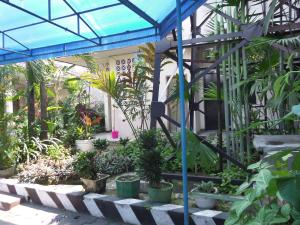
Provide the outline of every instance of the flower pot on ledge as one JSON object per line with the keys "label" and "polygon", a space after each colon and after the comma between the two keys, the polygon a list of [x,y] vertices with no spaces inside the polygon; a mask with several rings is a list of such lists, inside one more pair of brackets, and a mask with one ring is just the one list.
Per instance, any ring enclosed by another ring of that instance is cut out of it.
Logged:
{"label": "flower pot on ledge", "polygon": [[173,184],[168,182],[161,182],[161,186],[160,188],[156,188],[149,186],[148,188],[148,192],[149,200],[153,202],[166,203],[170,203],[173,189]]}
{"label": "flower pot on ledge", "polygon": [[213,209],[216,205],[216,199],[215,199],[210,196],[217,193],[217,191],[216,187],[214,193],[209,193],[199,192],[196,187],[195,189],[192,190],[191,193],[194,194],[195,204],[196,204],[198,208],[203,209]]}
{"label": "flower pot on ledge", "polygon": [[121,198],[137,198],[139,197],[140,187],[140,178],[134,175],[124,175],[116,178],[116,184],[117,196]]}
{"label": "flower pot on ledge", "polygon": [[8,178],[14,175],[15,173],[15,166],[10,167],[5,169],[0,169],[0,178]]}
{"label": "flower pot on ledge", "polygon": [[109,176],[110,175],[105,174],[101,174],[99,178],[96,180],[87,179],[83,178],[80,178],[83,184],[83,186],[86,192],[100,193],[99,194],[106,192],[106,182]]}
{"label": "flower pot on ledge", "polygon": [[86,139],[88,140],[77,140],[75,141],[76,149],[80,151],[87,152],[93,151],[95,150],[93,142],[95,140],[91,139]]}

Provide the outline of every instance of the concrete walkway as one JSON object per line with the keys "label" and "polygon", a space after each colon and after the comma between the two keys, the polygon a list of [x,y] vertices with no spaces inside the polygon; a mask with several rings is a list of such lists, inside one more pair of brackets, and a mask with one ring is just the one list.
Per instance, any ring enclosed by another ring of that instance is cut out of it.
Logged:
{"label": "concrete walkway", "polygon": [[0,210],[0,225],[125,225],[124,223],[116,222],[98,218],[88,215],[76,213],[71,212],[58,209],[50,208],[29,203],[24,203],[24,204],[17,206],[13,208],[9,211],[4,211]]}

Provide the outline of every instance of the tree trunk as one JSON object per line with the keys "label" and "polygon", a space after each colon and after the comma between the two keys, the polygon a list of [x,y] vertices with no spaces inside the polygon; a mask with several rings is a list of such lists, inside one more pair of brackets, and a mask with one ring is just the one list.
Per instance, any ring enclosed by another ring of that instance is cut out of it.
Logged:
{"label": "tree trunk", "polygon": [[5,146],[7,141],[7,122],[4,118],[5,114],[6,103],[5,98],[6,98],[5,93],[0,93],[0,130],[1,136],[0,141],[1,139],[1,144]]}
{"label": "tree trunk", "polygon": [[29,140],[33,135],[34,137],[34,127],[33,127],[35,120],[35,100],[34,87],[34,83],[32,79],[33,75],[32,73],[33,73],[32,69],[29,63],[26,63],[27,73],[28,73],[27,86],[27,99],[28,117],[28,136]]}
{"label": "tree trunk", "polygon": [[40,101],[41,119],[41,128],[40,139],[43,140],[47,139],[48,138],[48,134],[47,117],[47,107],[48,103],[47,94],[45,83],[46,82],[42,81],[40,83]]}

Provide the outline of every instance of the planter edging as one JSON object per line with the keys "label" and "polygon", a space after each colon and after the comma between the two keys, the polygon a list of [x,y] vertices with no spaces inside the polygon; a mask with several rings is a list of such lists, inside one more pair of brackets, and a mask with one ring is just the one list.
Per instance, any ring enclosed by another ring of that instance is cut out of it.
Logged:
{"label": "planter edging", "polygon": [[[92,193],[86,194],[82,191],[78,191],[78,187],[74,187],[68,191],[56,189],[52,186],[46,186],[34,184],[23,184],[11,179],[0,179],[0,191],[16,194],[23,196],[27,199],[37,204],[55,208],[60,208],[71,211],[82,213],[87,213],[97,217],[107,217],[107,218],[135,225],[143,224],[150,225],[157,225],[162,224],[166,225],[183,224],[183,206],[179,205],[152,203],[144,200],[134,199],[121,199],[117,197]],[[224,224],[228,214],[220,211],[208,210],[201,210],[194,208],[190,208],[189,213],[191,224],[200,225],[204,224],[211,225],[217,224],[220,225]]]}

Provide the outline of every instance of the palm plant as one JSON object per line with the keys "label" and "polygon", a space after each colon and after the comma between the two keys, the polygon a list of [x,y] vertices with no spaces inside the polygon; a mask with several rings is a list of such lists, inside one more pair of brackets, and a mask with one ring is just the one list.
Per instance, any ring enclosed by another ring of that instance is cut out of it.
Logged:
{"label": "palm plant", "polygon": [[127,96],[125,84],[114,72],[106,71],[101,71],[99,70],[95,73],[86,73],[81,76],[82,79],[88,81],[92,87],[96,88],[106,93],[113,98],[113,99],[120,110],[121,110],[125,117],[129,125],[132,130],[133,134],[137,137],[137,132],[130,117],[126,101],[127,101]]}

